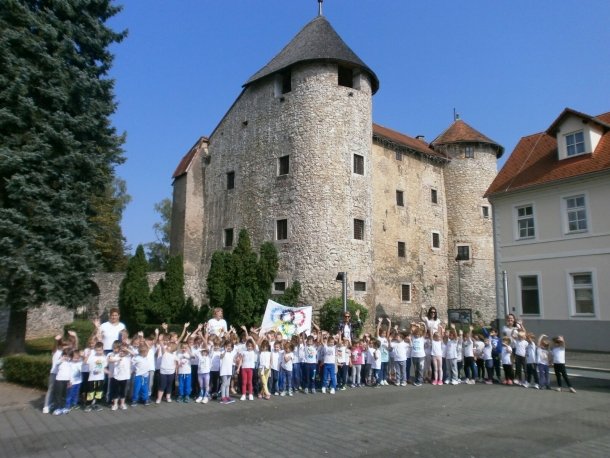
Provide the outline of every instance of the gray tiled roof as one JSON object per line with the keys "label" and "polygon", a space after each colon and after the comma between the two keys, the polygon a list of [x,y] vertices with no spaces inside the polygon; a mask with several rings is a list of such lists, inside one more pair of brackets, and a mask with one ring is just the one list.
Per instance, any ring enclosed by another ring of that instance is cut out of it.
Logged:
{"label": "gray tiled roof", "polygon": [[318,16],[306,25],[269,63],[247,80],[244,87],[260,79],[282,70],[298,62],[320,60],[325,61],[338,62],[358,67],[370,74],[373,94],[379,89],[379,82],[375,73],[347,46],[324,16]]}

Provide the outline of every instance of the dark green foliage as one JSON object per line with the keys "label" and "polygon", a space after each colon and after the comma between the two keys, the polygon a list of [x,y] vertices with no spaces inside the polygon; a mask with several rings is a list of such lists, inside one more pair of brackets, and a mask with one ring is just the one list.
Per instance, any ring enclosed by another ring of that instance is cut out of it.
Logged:
{"label": "dark green foliage", "polygon": [[3,0],[0,10],[0,305],[11,307],[11,314],[5,352],[12,353],[24,349],[26,318],[23,311],[49,301],[68,306],[78,306],[89,293],[88,277],[98,268],[94,231],[91,224],[94,197],[103,194],[114,176],[114,166],[123,161],[121,146],[124,140],[111,125],[110,118],[115,109],[112,80],[107,77],[112,61],[109,47],[123,39],[125,33],[114,33],[105,23],[120,10],[107,0],[67,0],[63,1]]}
{"label": "dark green foliage", "polygon": [[183,262],[181,256],[169,257],[165,278],[160,280],[153,288],[150,298],[150,307],[148,315],[148,322],[159,322],[176,323],[189,313],[185,310],[186,302],[184,295],[184,279]]}
{"label": "dark green foliage", "polygon": [[155,211],[159,214],[161,221],[154,224],[153,227],[157,241],[145,244],[151,271],[165,271],[170,257],[169,250],[170,246],[171,224],[172,202],[168,197],[154,205]]}
{"label": "dark green foliage", "polygon": [[43,355],[38,355],[16,354],[4,358],[3,372],[6,380],[10,382],[43,389],[47,388],[50,370],[51,370],[51,358],[49,354]]}
{"label": "dark green foliage", "polygon": [[[320,328],[333,333],[342,319],[343,309],[343,300],[339,297],[335,297],[327,300],[319,311]],[[368,315],[368,310],[365,306],[350,299],[347,300],[347,308],[350,312],[354,321],[356,313],[356,309],[360,311],[360,318],[363,324],[365,323]]]}
{"label": "dark green foliage", "polygon": [[273,299],[279,303],[286,306],[298,306],[301,290],[301,283],[295,280],[290,287],[286,288],[283,294]]}
{"label": "dark green foliage", "polygon": [[150,294],[147,277],[148,265],[142,245],[139,245],[134,256],[129,261],[127,267],[126,275],[120,286],[118,303],[122,320],[129,330],[137,329],[139,323],[145,323],[147,320],[147,313],[150,307]]}
{"label": "dark green foliage", "polygon": [[248,326],[260,325],[267,301],[271,294],[271,284],[277,273],[278,265],[278,257],[276,248],[272,243],[266,242],[260,246],[260,257],[253,251],[248,233],[244,228],[239,233],[237,244],[232,253],[222,252],[213,253],[210,269],[207,280],[209,304],[210,308],[219,307],[224,308],[224,316],[231,324]]}
{"label": "dark green foliage", "polygon": [[87,320],[76,320],[71,323],[64,325],[64,332],[66,335],[68,331],[75,331],[78,337],[79,343],[79,348],[86,348],[87,342],[90,337],[95,331],[95,326],[91,321]]}

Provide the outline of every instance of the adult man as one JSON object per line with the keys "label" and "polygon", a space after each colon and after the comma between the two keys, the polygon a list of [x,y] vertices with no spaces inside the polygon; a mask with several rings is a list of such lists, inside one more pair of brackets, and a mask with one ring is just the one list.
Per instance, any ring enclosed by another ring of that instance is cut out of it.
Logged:
{"label": "adult man", "polygon": [[357,335],[362,326],[359,310],[356,310],[355,313],[357,321],[355,322],[351,322],[351,313],[347,310],[343,315],[343,321],[339,322],[338,331],[342,338],[346,338],[352,341],[353,337],[357,337]]}

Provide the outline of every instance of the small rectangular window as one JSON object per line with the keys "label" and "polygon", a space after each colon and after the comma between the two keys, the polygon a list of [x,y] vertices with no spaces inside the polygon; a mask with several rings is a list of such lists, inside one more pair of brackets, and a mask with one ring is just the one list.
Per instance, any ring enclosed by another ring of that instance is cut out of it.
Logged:
{"label": "small rectangular window", "polygon": [[457,253],[456,260],[459,261],[466,261],[470,260],[470,247],[467,245],[458,245],[457,248]]}
{"label": "small rectangular window", "polygon": [[281,156],[278,160],[278,175],[280,176],[284,175],[288,175],[290,171],[290,157],[291,156],[287,155],[285,156]]}
{"label": "small rectangular window", "polygon": [[540,315],[539,285],[538,284],[538,276],[534,275],[529,276],[520,276],[521,300],[522,314]]}
{"label": "small rectangular window", "polygon": [[229,228],[224,230],[224,246],[227,247],[232,247],[233,245],[233,235],[234,233],[233,228]]}
{"label": "small rectangular window", "polygon": [[431,191],[431,201],[433,204],[437,204],[438,202],[438,194],[436,189],[432,188]]}
{"label": "small rectangular window", "polygon": [[401,298],[402,302],[411,302],[411,284],[402,284],[401,287]]}
{"label": "small rectangular window", "polygon": [[354,219],[353,221],[353,225],[354,231],[353,238],[357,240],[364,240],[364,220],[358,219]]}
{"label": "small rectangular window", "polygon": [[440,248],[440,233],[436,232],[432,232],[432,246],[435,250],[436,249]]}
{"label": "small rectangular window", "polygon": [[593,288],[593,280],[591,272],[582,272],[578,273],[571,273],[570,277],[572,289],[572,293],[573,313],[579,315],[583,314],[586,315],[593,315],[595,312]]}
{"label": "small rectangular window", "polygon": [[280,281],[275,281],[273,285],[273,289],[275,293],[284,293],[286,289],[286,282]]}
{"label": "small rectangular window", "polygon": [[396,151],[395,154],[395,158],[397,161],[401,161],[403,160],[403,156],[402,152]]}
{"label": "small rectangular window", "polygon": [[276,220],[276,240],[286,240],[288,237],[288,226],[287,219]]}
{"label": "small rectangular window", "polygon": [[366,290],[366,282],[359,281],[355,281],[357,282],[354,282],[354,291],[361,292],[365,292]]}
{"label": "small rectangular window", "polygon": [[354,154],[353,159],[353,171],[355,174],[364,175],[364,158],[362,155]]}
{"label": "small rectangular window", "polygon": [[481,207],[482,213],[483,218],[484,218],[488,219],[490,216],[490,210],[489,206],[485,205]]}
{"label": "small rectangular window", "polygon": [[474,158],[474,147],[470,146],[466,146],[464,152],[464,157],[467,158]]}
{"label": "small rectangular window", "polygon": [[227,190],[234,189],[235,185],[235,172],[233,171],[229,171],[231,172],[227,172],[226,177],[226,182]]}
{"label": "small rectangular window", "polygon": [[578,131],[565,136],[566,142],[567,152],[567,156],[569,157],[585,153],[585,148],[584,135],[583,131]]}
{"label": "small rectangular window", "polygon": [[406,246],[405,242],[403,242],[399,241],[398,243],[397,241],[397,249],[398,257],[402,257],[402,258],[406,257]]}
{"label": "small rectangular window", "polygon": [[291,70],[287,70],[281,73],[281,83],[282,91],[281,89],[282,94],[285,94],[291,92]]}
{"label": "small rectangular window", "polygon": [[353,88],[353,69],[349,68],[339,65],[338,68],[338,85],[346,87]]}
{"label": "small rectangular window", "polygon": [[396,190],[396,205],[399,206],[404,206],[404,192],[399,190]]}

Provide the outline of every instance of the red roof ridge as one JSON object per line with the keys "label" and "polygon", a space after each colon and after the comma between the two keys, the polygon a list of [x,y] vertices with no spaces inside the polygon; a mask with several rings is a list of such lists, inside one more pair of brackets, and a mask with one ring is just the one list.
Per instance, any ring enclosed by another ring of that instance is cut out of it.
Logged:
{"label": "red roof ridge", "polygon": [[182,158],[175,170],[172,176],[173,179],[175,179],[187,172],[191,164],[193,159],[198,151],[200,151],[204,143],[208,143],[209,141],[208,137],[202,136],[195,143],[189,150]]}
{"label": "red roof ridge", "polygon": [[444,154],[430,148],[427,142],[419,138],[415,138],[395,130],[373,122],[373,134],[400,145],[431,157],[444,160],[448,160],[448,157]]}

